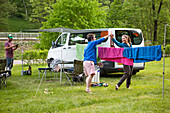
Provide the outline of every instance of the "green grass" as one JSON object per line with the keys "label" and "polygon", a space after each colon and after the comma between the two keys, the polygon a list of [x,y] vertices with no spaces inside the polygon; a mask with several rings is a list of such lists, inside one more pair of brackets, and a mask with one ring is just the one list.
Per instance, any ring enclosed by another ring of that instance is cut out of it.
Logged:
{"label": "green grass", "polygon": [[13,32],[20,32],[22,28],[23,29],[39,29],[41,26],[41,24],[37,23],[32,23],[27,20],[20,18],[15,17],[11,17],[10,19],[9,17],[7,23],[8,21],[8,31]]}
{"label": "green grass", "polygon": [[[166,58],[165,85],[165,97],[166,98],[162,99],[162,77],[163,67],[162,65],[163,61],[158,61],[150,62],[146,63],[146,69],[141,71],[136,75],[132,76],[132,82],[130,90],[126,88],[125,83],[123,83],[119,90],[115,92],[114,88],[115,84],[120,80],[120,77],[105,78],[101,78],[100,81],[108,83],[110,87],[92,87],[91,89],[93,93],[91,94],[85,93],[85,85],[79,85],[75,86],[63,85],[66,80],[64,76],[62,80],[62,84],[58,81],[48,82],[44,80],[43,81],[37,94],[35,99],[34,97],[37,89],[41,79],[38,79],[38,72],[37,68],[46,66],[40,66],[34,65],[32,66],[33,72],[33,76],[21,76],[21,65],[15,65],[12,72],[13,75],[8,79],[6,89],[4,86],[0,91],[0,113],[6,113],[10,112],[15,113],[22,113],[27,112],[31,113],[44,112],[50,112],[61,113],[65,112],[72,113],[82,113],[80,112],[89,113],[93,113],[97,112],[106,113],[166,113],[170,112],[170,75],[169,77],[170,69],[170,58]],[[50,90],[54,94],[45,94],[44,91],[46,89]],[[28,66],[24,66],[24,70],[26,70]]]}

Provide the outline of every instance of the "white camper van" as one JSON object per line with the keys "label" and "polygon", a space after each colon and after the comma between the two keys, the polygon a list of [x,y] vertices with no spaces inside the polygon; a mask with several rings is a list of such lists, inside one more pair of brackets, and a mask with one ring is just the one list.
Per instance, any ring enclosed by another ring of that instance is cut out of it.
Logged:
{"label": "white camper van", "polygon": [[[53,42],[51,47],[48,53],[48,59],[60,59],[64,61],[74,61],[75,58],[76,60],[76,43],[81,44],[87,44],[87,34],[92,33],[96,35],[96,39],[98,39],[104,36],[109,34],[113,34],[117,41],[122,42],[122,35],[124,35],[125,34],[130,36],[132,41],[132,47],[144,47],[144,39],[142,33],[143,32],[139,29],[125,28],[104,28],[102,29],[91,29],[79,30],[75,30],[68,32],[64,32]],[[109,73],[119,72],[123,72],[123,65],[119,63],[108,61],[102,61],[104,65],[103,68],[100,68],[100,76],[105,76]],[[145,65],[144,63],[134,63],[134,69],[133,74],[135,74],[140,70],[144,69]],[[113,47],[118,48],[111,40],[109,37],[108,40],[107,40],[100,45],[100,46],[105,47]],[[70,67],[74,65],[68,65]]]}

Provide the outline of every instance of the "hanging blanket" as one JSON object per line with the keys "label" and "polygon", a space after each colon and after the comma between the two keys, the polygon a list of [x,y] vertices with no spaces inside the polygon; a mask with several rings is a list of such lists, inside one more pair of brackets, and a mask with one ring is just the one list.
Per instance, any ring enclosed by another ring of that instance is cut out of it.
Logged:
{"label": "hanging blanket", "polygon": [[83,54],[84,56],[84,48],[88,45],[86,44],[80,44],[76,43],[76,58],[82,61],[83,61],[84,57]]}
{"label": "hanging blanket", "polygon": [[124,48],[114,48],[102,47],[98,47],[98,52],[99,58],[101,58],[103,60],[116,62],[121,63],[127,65],[133,65],[133,59],[129,59],[123,56],[123,52]]}
{"label": "hanging blanket", "polygon": [[128,58],[129,59],[134,59],[134,63],[139,63],[152,61],[157,60],[155,61],[160,61],[162,56],[161,47],[161,45],[156,45],[158,46],[153,46],[141,47],[129,48],[125,48],[123,52],[123,56]]}

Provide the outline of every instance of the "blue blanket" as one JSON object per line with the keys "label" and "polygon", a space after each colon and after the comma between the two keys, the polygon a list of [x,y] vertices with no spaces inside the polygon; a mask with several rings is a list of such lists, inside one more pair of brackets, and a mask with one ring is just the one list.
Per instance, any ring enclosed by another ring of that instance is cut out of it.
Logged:
{"label": "blue blanket", "polygon": [[128,48],[124,48],[123,55],[123,56],[128,58],[129,59],[134,59],[134,63],[139,63],[152,61],[157,60],[155,61],[160,61],[162,56],[161,47],[161,45],[156,45],[158,46],[152,46],[142,47]]}

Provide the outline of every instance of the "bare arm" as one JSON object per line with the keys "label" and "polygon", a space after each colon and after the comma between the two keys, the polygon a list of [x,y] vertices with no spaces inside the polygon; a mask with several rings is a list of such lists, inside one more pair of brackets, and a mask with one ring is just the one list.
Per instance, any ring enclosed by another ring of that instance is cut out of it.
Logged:
{"label": "bare arm", "polygon": [[111,36],[112,39],[112,35],[107,35],[107,36],[102,37],[106,39],[109,37],[110,36]]}
{"label": "bare arm", "polygon": [[14,45],[10,45],[9,47],[5,47],[5,51],[6,50],[10,49],[16,46]]}

